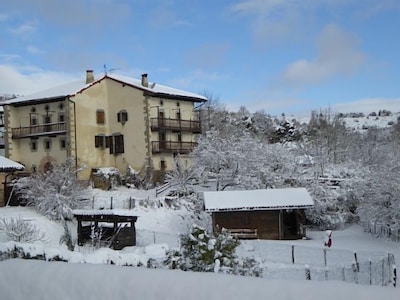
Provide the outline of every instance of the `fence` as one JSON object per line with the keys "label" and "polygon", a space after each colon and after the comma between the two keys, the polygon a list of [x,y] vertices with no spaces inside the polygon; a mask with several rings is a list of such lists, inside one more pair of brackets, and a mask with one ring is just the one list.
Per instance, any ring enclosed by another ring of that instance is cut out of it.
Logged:
{"label": "fence", "polygon": [[364,231],[375,235],[381,237],[386,238],[392,241],[396,242],[400,242],[400,228],[394,228],[387,225],[370,221],[372,222],[365,222],[363,223]]}
{"label": "fence", "polygon": [[249,252],[254,252],[254,257],[259,258],[263,267],[263,277],[270,279],[287,279],[336,280],[368,285],[383,285],[381,286],[395,285],[397,277],[395,263],[394,255],[381,252],[364,251],[354,252],[347,250],[309,247],[271,241],[258,241],[242,241],[242,245],[239,250],[241,256],[248,255]]}

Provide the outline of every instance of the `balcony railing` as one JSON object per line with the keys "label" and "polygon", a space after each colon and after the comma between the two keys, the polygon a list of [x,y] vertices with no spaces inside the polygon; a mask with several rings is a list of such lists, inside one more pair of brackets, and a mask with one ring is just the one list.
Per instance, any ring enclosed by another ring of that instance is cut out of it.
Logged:
{"label": "balcony railing", "polygon": [[161,141],[153,141],[152,144],[152,153],[178,153],[185,154],[191,152],[197,144],[198,143],[192,142],[181,142]]}
{"label": "balcony railing", "polygon": [[15,139],[31,137],[49,135],[65,134],[66,132],[66,126],[65,122],[59,122],[57,123],[48,123],[39,125],[35,125],[27,127],[22,127],[12,128],[12,138]]}
{"label": "balcony railing", "polygon": [[201,133],[201,124],[199,120],[184,120],[180,119],[160,118],[152,118],[151,121],[151,130],[154,131],[163,130],[182,131],[186,131],[194,133]]}

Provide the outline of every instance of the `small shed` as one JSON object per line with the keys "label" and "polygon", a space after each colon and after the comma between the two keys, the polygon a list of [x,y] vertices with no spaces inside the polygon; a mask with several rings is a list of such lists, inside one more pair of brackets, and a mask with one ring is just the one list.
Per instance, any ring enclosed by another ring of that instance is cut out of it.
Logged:
{"label": "small shed", "polygon": [[137,216],[134,216],[131,211],[123,210],[74,210],[74,216],[77,220],[78,224],[77,228],[78,244],[81,246],[87,242],[91,242],[95,238],[96,238],[105,243],[115,250],[120,250],[127,246],[136,246],[136,236],[135,223],[137,220]]}
{"label": "small shed", "polygon": [[305,234],[304,226],[305,220],[304,210],[314,205],[313,199],[305,188],[286,188],[282,189],[268,189],[252,190],[203,192],[205,211],[212,213],[212,220],[214,231],[225,228],[231,231],[232,235],[242,238],[273,239],[294,239],[303,238]]}
{"label": "small shed", "polygon": [[2,191],[0,194],[0,207],[5,205],[9,202],[8,201],[10,194],[10,192],[8,186],[10,180],[10,176],[13,176],[13,173],[17,171],[21,171],[25,168],[23,165],[13,161],[5,157],[0,155],[0,177],[2,181],[3,184],[0,189]]}

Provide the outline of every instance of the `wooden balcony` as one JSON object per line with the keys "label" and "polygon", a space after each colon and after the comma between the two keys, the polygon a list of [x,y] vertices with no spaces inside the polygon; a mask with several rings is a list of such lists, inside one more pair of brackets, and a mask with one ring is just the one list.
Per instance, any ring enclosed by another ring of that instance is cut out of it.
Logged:
{"label": "wooden balcony", "polygon": [[27,127],[22,127],[12,128],[12,138],[14,139],[29,138],[41,136],[50,136],[54,135],[65,134],[66,132],[66,126],[65,122],[59,122],[57,123],[48,123],[39,125],[35,125]]}
{"label": "wooden balcony", "polygon": [[151,130],[153,131],[166,130],[197,133],[201,133],[201,124],[199,120],[184,120],[180,119],[160,118],[151,118]]}
{"label": "wooden balcony", "polygon": [[153,141],[152,144],[152,153],[173,153],[186,154],[190,152],[194,149],[197,144],[198,143],[192,142],[181,142],[161,141]]}

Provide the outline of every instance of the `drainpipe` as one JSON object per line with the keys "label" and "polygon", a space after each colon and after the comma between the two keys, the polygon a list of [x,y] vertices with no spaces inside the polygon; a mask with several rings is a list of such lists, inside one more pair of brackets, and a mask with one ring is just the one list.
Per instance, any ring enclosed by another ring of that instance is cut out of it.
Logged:
{"label": "drainpipe", "polygon": [[[75,152],[75,166],[76,170],[78,168],[77,159],[77,145],[76,128],[76,103],[68,97],[65,99],[69,102],[73,104],[74,120],[74,134]],[[71,138],[71,122],[69,117],[68,119],[69,135]],[[68,107],[68,111],[70,115],[70,113],[69,106]],[[71,144],[70,142],[69,148],[71,149]]]}

